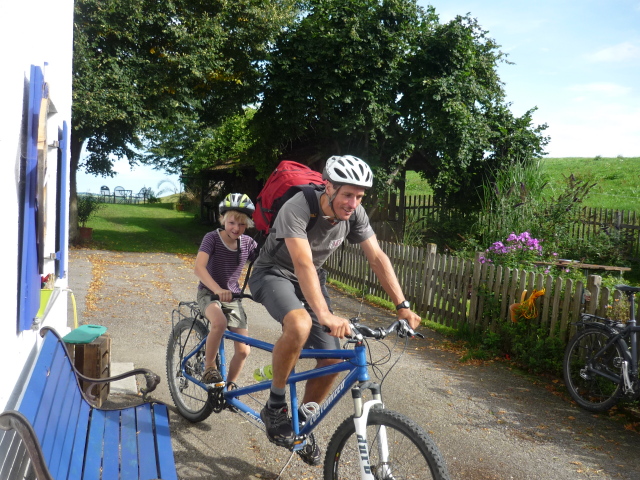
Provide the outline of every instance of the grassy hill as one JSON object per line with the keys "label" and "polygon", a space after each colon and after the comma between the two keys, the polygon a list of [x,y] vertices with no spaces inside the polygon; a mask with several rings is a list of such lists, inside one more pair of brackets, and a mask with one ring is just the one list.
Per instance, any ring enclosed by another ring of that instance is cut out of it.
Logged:
{"label": "grassy hill", "polygon": [[[614,209],[628,210],[640,212],[640,157],[594,158],[572,157],[564,158],[545,158],[542,162],[542,169],[550,176],[549,194],[553,195],[561,189],[565,178],[572,174],[579,179],[588,181],[596,184],[584,204],[590,207],[600,207]],[[431,190],[425,181],[415,172],[408,172],[406,190],[408,195],[431,194]]]}

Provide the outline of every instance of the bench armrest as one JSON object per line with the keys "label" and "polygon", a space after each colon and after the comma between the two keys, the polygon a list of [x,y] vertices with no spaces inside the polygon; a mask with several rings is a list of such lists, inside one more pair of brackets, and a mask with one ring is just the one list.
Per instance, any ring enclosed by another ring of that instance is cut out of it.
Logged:
{"label": "bench armrest", "polygon": [[[94,385],[107,383],[120,380],[140,374],[144,376],[146,383],[146,387],[142,387],[140,390],[143,396],[143,400],[147,401],[148,394],[155,390],[160,381],[160,377],[148,369],[142,368],[135,369],[112,377],[97,379],[86,376],[79,372],[73,363],[70,362],[77,379],[90,383],[82,394],[90,402],[95,401],[95,396],[90,393]],[[64,342],[56,330],[50,327],[44,327],[40,330],[40,334],[43,338],[46,333],[50,332],[58,338],[62,346],[65,350],[68,359],[71,358]]]}
{"label": "bench armrest", "polygon": [[79,379],[89,383],[83,394],[92,401],[96,398],[90,392],[94,385],[107,383],[120,380],[140,374],[144,376],[146,383],[146,387],[139,388],[145,402],[147,400],[148,394],[155,390],[160,381],[160,377],[148,369],[140,368],[111,377],[97,379],[85,376],[76,370],[74,365],[74,370],[78,378]]}
{"label": "bench armrest", "polygon": [[12,430],[16,431],[22,440],[36,475],[39,480],[54,480],[47,467],[39,441],[31,424],[22,413],[12,410],[0,412],[0,428],[7,431]]}

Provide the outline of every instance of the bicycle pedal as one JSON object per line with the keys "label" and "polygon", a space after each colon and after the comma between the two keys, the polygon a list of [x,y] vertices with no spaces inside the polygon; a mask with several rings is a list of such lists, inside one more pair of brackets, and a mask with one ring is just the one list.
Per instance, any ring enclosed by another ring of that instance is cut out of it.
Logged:
{"label": "bicycle pedal", "polygon": [[211,384],[206,384],[209,389],[215,389],[222,388],[225,386],[225,382],[224,381],[222,382]]}
{"label": "bicycle pedal", "polygon": [[299,436],[301,437],[297,437],[292,446],[290,447],[290,451],[294,452],[302,450],[305,446],[306,446],[307,442],[306,436]]}

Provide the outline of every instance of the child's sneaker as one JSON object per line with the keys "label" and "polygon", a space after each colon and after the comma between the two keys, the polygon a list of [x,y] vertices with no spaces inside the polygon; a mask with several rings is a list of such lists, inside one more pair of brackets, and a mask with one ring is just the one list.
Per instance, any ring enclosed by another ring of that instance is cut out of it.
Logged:
{"label": "child's sneaker", "polygon": [[207,385],[220,383],[223,381],[222,376],[218,370],[214,367],[207,367],[201,378],[202,383],[207,384]]}

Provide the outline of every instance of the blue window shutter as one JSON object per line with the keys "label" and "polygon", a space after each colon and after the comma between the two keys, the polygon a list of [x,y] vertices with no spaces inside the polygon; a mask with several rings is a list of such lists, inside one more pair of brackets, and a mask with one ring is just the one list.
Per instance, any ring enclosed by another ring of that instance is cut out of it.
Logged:
{"label": "blue window shutter", "polygon": [[61,161],[58,167],[59,171],[58,198],[59,202],[58,211],[58,242],[56,254],[57,262],[57,277],[62,278],[66,277],[66,259],[68,252],[68,229],[66,221],[68,209],[68,183],[69,167],[68,144],[69,134],[66,120],[63,124],[59,147],[61,152]]}
{"label": "blue window shutter", "polygon": [[30,329],[39,309],[41,281],[38,265],[37,226],[37,178],[38,156],[37,143],[40,109],[43,96],[44,81],[42,70],[36,66],[31,66],[27,123],[27,148],[25,166],[22,229],[21,227],[20,256],[19,312],[18,327],[19,331]]}

